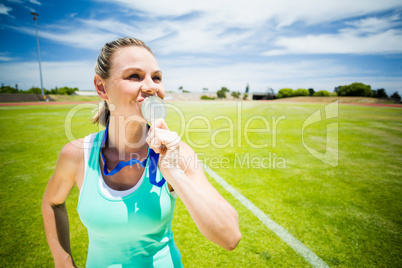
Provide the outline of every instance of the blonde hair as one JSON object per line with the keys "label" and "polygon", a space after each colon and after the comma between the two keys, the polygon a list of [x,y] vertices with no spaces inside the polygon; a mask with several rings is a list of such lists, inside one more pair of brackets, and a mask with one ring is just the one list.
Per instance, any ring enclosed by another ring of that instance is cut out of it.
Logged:
{"label": "blonde hair", "polygon": [[[112,64],[112,59],[115,52],[120,48],[131,46],[143,47],[153,55],[154,55],[151,49],[142,41],[138,39],[130,37],[123,37],[104,44],[97,59],[95,66],[95,73],[101,77],[101,78],[106,79],[110,77],[110,71]],[[103,100],[103,103],[100,103],[99,107],[92,121],[95,123],[105,126],[109,120],[110,115],[110,111],[107,102]]]}

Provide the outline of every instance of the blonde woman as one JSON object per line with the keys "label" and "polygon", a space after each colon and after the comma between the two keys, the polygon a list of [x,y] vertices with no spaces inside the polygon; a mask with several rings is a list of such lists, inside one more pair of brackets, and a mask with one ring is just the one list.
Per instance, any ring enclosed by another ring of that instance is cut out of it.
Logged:
{"label": "blonde woman", "polygon": [[[174,241],[171,228],[176,195],[182,200],[199,230],[206,238],[228,250],[233,250],[241,238],[236,211],[213,187],[208,181],[193,149],[179,139],[177,133],[170,131],[164,119],[157,120],[150,128],[141,114],[141,105],[145,98],[156,95],[163,99],[165,92],[162,81],[162,73],[150,48],[138,39],[126,37],[115,40],[104,45],[98,57],[95,69],[94,85],[104,104],[94,121],[106,126],[106,130],[95,133],[77,141],[86,145],[83,149],[71,142],[65,145],[60,153],[54,173],[50,179],[43,198],[42,209],[45,231],[56,267],[75,267],[70,248],[68,217],[64,203],[75,184],[81,190],[77,209],[81,220],[88,230],[89,239],[87,267],[182,267],[181,255]],[[182,159],[192,163],[184,165]]]}

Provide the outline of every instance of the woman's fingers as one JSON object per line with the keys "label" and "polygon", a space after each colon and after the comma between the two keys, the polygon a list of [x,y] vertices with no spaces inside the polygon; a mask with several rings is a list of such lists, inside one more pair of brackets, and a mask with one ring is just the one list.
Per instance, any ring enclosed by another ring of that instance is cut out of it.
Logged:
{"label": "woman's fingers", "polygon": [[[154,128],[154,129],[149,131],[148,136],[146,140],[150,147],[157,153],[166,153],[163,151],[170,150],[174,150],[179,144],[181,140],[177,133],[163,129],[158,128]],[[166,147],[166,149],[160,148],[162,147]]]}
{"label": "woman's fingers", "polygon": [[156,119],[154,123],[153,121],[153,125],[152,123],[151,126],[149,130],[150,133],[153,129],[157,128],[160,129],[169,130],[169,129],[166,122],[165,123],[164,119],[160,118],[158,119]]}
{"label": "woman's fingers", "polygon": [[156,119],[153,125],[156,128],[167,130],[169,130],[169,129],[166,122],[165,123],[164,119],[160,118],[158,119]]}

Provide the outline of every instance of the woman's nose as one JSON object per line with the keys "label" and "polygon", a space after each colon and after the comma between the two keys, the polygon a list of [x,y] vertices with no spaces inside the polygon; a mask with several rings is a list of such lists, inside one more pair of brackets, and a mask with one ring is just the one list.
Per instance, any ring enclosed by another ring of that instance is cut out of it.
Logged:
{"label": "woman's nose", "polygon": [[158,89],[157,84],[151,79],[145,79],[143,82],[142,86],[141,84],[141,91],[148,94],[152,95],[159,90]]}

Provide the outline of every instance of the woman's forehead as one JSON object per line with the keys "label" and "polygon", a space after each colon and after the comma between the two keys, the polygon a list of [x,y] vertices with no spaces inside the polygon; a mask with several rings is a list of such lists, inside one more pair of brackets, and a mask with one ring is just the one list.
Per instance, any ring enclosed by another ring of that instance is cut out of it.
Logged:
{"label": "woman's forehead", "polygon": [[146,49],[142,47],[134,46],[119,48],[114,54],[112,58],[112,69],[118,70],[116,69],[138,68],[142,69],[145,68],[158,69],[158,65],[154,56]]}

